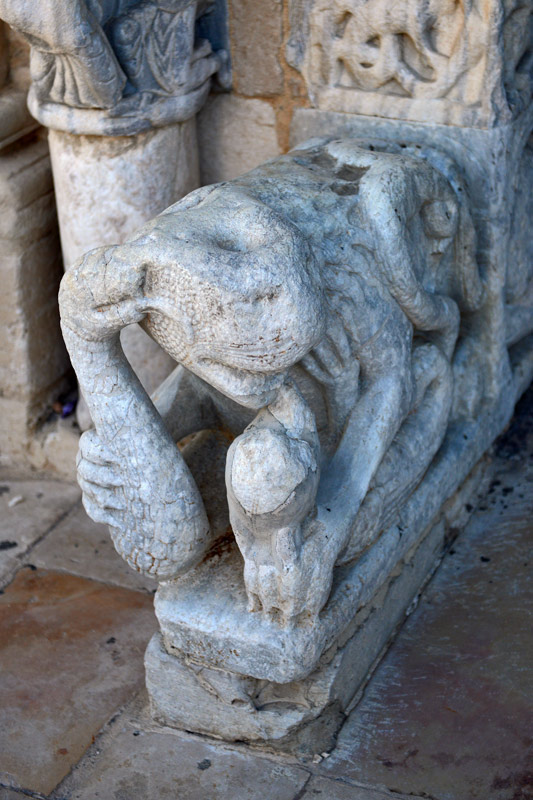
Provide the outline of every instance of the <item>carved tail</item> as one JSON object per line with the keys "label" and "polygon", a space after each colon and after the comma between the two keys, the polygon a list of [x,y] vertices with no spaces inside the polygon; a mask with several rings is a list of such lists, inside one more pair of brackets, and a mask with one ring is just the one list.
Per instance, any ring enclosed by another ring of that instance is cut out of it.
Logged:
{"label": "carved tail", "polygon": [[120,345],[119,332],[126,325],[142,320],[146,313],[143,295],[144,268],[136,266],[134,253],[127,247],[100,249],[88,254],[64,276],[60,291],[60,306],[64,338],[99,437],[114,457],[123,479],[124,505],[120,525],[110,528],[115,547],[133,569],[165,580],[187,570],[201,559],[209,543],[209,526],[201,497],[190,472],[157,412],[126,359]]}

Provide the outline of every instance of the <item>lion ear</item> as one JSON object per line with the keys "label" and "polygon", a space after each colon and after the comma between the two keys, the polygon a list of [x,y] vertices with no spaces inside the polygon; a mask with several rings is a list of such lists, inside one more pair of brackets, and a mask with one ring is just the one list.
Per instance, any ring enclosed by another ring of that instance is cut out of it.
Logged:
{"label": "lion ear", "polygon": [[74,331],[84,339],[96,341],[112,337],[129,324],[142,321],[145,315],[144,307],[144,288],[146,273],[145,265],[128,246],[101,247],[86,254],[67,271],[62,280],[59,295],[59,301],[62,324]]}

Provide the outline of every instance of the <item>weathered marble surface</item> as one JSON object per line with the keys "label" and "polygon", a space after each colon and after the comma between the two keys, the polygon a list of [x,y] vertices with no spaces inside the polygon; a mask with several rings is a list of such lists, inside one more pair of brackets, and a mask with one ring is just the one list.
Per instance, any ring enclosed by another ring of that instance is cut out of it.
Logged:
{"label": "weathered marble surface", "polygon": [[[31,86],[27,102],[34,118],[50,129],[49,139],[65,269],[85,252],[98,246],[120,243],[139,228],[141,224],[196,187],[199,182],[198,159],[194,116],[209,94],[212,75],[227,64],[224,51],[214,54],[208,41],[196,38],[196,20],[213,6],[210,0],[73,0],[47,0],[38,4],[16,0],[0,0],[0,15],[31,44]],[[160,384],[175,365],[171,358],[133,326],[123,334],[124,351],[150,392]],[[82,396],[78,406],[77,420],[82,430],[91,427],[91,419]],[[20,93],[19,105],[25,109],[25,93]],[[13,116],[13,102],[6,110]],[[0,97],[0,109],[7,101]],[[0,122],[0,145],[3,131]]]}
{"label": "weathered marble surface", "polygon": [[[482,461],[421,536],[416,523],[408,530],[402,556],[395,563],[385,555],[387,547],[397,555],[390,534],[381,545],[382,565],[376,570],[376,559],[371,557],[358,567],[343,572],[334,588],[329,605],[340,605],[350,593],[350,580],[359,587],[345,603],[346,619],[341,623],[326,612],[317,622],[317,630],[293,631],[284,636],[280,632],[246,618],[245,603],[236,596],[244,591],[229,576],[219,579],[226,567],[224,561],[236,558],[230,551],[212,559],[195,581],[184,584],[176,594],[161,586],[157,598],[157,612],[162,632],[154,635],[147,649],[145,659],[147,685],[154,717],[165,725],[202,732],[228,739],[260,743],[265,741],[278,748],[295,752],[322,752],[331,748],[338,728],[354,702],[354,694],[380,656],[419,589],[437,565],[447,542],[468,518],[465,506],[472,509],[476,496],[490,471],[486,462]],[[187,623],[187,639],[176,634],[176,611],[189,607]],[[201,620],[203,643],[195,639],[194,620]],[[253,665],[252,675],[239,674],[242,664]],[[203,620],[216,620],[216,631],[203,624]],[[233,587],[232,604],[227,601],[228,587]],[[228,665],[227,654],[231,657],[231,668],[221,668],[220,663]],[[329,635],[330,646],[324,646],[324,634]],[[419,500],[419,506],[428,501],[427,495]],[[256,671],[270,678],[255,677]],[[308,674],[309,662],[316,664]]]}
{"label": "weathered marble surface", "polygon": [[475,378],[469,369],[464,372],[462,405],[468,404],[469,388],[481,380],[484,388],[476,388],[488,398],[500,398],[510,409],[533,378],[533,351],[529,337],[533,329],[533,261],[531,227],[531,139],[533,128],[533,107],[531,106],[510,123],[485,130],[445,125],[428,125],[306,109],[297,110],[293,121],[292,138],[294,143],[319,134],[326,128],[333,136],[364,137],[375,147],[401,153],[409,149],[434,148],[458,165],[470,202],[471,213],[478,236],[477,259],[484,278],[486,297],[483,311],[477,318],[477,337],[482,340],[485,368]]}
{"label": "weathered marble surface", "polygon": [[[61,244],[65,268],[69,267],[86,252],[98,246],[120,243],[128,238],[147,220],[199,185],[195,118],[151,130],[132,136],[109,137],[78,135],[50,129],[48,138],[54,177],[55,197],[61,233]],[[135,325],[124,330],[121,337],[124,351],[147,391],[154,391],[175,366],[175,362]],[[77,409],[77,421],[82,430],[90,429],[92,422],[84,401],[81,397]]]}
{"label": "weathered marble surface", "polygon": [[65,268],[69,267],[86,252],[98,246],[120,243],[137,231],[146,221],[198,186],[198,168],[195,119],[191,119],[184,123],[166,126],[133,137],[97,137],[71,134],[53,130],[48,133]]}
{"label": "weathered marble surface", "polygon": [[[64,336],[97,429],[82,436],[78,469],[86,509],[94,519],[108,524],[117,549],[134,568],[161,581],[155,604],[162,634],[147,649],[147,680],[155,715],[169,725],[295,749],[329,739],[358,687],[453,531],[473,481],[467,477],[508,418],[532,370],[528,323],[521,323],[522,358],[509,358],[503,291],[506,261],[494,258],[480,187],[471,177],[483,169],[478,159],[439,144],[421,146],[414,135],[404,141],[368,137],[315,139],[235,180],[197,190],[156,218],[124,245],[96,250],[82,258],[63,279],[60,298]],[[219,442],[206,448],[203,462],[207,471],[215,453],[226,462],[226,489],[232,535],[214,519],[176,442],[191,433],[219,429]],[[150,402],[125,359],[118,343],[121,328],[136,321],[180,364]],[[508,140],[518,149],[527,126],[518,119]]]}

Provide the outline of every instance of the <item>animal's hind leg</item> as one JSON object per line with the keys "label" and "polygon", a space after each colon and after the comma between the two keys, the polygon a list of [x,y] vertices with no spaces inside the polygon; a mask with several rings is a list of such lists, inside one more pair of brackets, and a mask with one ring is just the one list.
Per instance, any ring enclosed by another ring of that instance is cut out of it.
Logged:
{"label": "animal's hind leg", "polygon": [[408,323],[392,313],[385,321],[379,331],[357,350],[357,356],[361,367],[362,391],[354,407],[337,450],[324,473],[319,489],[318,504],[328,509],[328,517],[340,551],[345,545],[358,511],[368,491],[371,481],[411,406],[414,391],[411,357],[412,332]]}
{"label": "animal's hind leg", "polygon": [[411,411],[401,427],[381,463],[359,513],[347,547],[338,563],[344,563],[353,559],[372,543],[379,533],[393,523],[404,503],[422,479],[441,444],[446,432],[452,402],[453,380],[450,364],[440,350],[432,344],[425,343],[413,349],[413,373],[415,384],[415,394]]}

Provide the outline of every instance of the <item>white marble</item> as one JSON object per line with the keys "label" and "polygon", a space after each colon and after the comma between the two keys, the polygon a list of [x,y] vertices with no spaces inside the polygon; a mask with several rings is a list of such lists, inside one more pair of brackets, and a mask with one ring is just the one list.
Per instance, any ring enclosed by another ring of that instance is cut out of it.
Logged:
{"label": "white marble", "polygon": [[[245,578],[250,608],[280,614],[287,624],[305,614],[317,615],[328,598],[335,563],[351,560],[368,546],[420,480],[443,440],[451,411],[453,378],[450,362],[459,329],[460,309],[471,313],[482,306],[483,290],[475,259],[475,239],[468,209],[442,175],[425,160],[372,152],[352,141],[309,144],[228,184],[200,190],[166,211],[123,248],[98,250],[81,262],[62,284],[62,314],[66,337],[104,449],[117,446],[109,431],[102,437],[98,417],[112,415],[125,428],[117,397],[141,399],[121,362],[114,338],[124,325],[137,320],[180,363],[214,388],[213,401],[225,397],[243,407],[261,411],[236,440],[229,451],[227,478],[232,526],[245,560]],[[109,388],[113,400],[102,403],[95,391],[107,361],[123,378]],[[122,509],[107,513],[124,536],[132,538],[131,519]],[[124,492],[125,454],[122,450],[113,481],[115,496]],[[87,487],[93,503],[99,504],[97,474]],[[147,520],[141,523],[146,548],[151,536]],[[172,565],[164,555],[164,576],[172,575]],[[426,341],[412,338],[417,330],[427,331]],[[325,393],[328,408],[321,407],[319,397]],[[134,497],[137,486],[128,486],[127,493]],[[142,481],[157,486],[146,473]],[[179,384],[173,403],[179,404]],[[148,571],[157,575],[155,561]]]}
{"label": "white marble", "polygon": [[70,134],[55,130],[48,132],[64,262],[66,269],[86,252],[98,246],[116,244],[126,240],[149,219],[198,186],[198,163],[195,122],[194,118],[184,123],[171,125],[134,136],[122,137],[102,137]]}
{"label": "white marble", "polygon": [[[0,0],[0,16],[24,37],[31,46],[31,85],[27,103],[34,118],[50,129],[49,139],[64,264],[67,269],[78,257],[94,247],[123,242],[148,219],[199,185],[195,116],[209,93],[212,75],[227,64],[225,53],[214,54],[208,41],[196,39],[196,19],[210,9],[211,3],[192,0],[182,3],[94,0],[45,0],[37,5],[19,0]],[[124,350],[148,391],[153,391],[175,366],[171,358],[145,336],[135,325],[123,333]],[[19,104],[8,103],[4,92],[0,104],[6,112],[6,122],[0,123],[0,141],[10,133],[15,110],[25,106],[25,94],[20,93]],[[93,424],[83,396],[77,410],[78,422],[83,431]]]}

